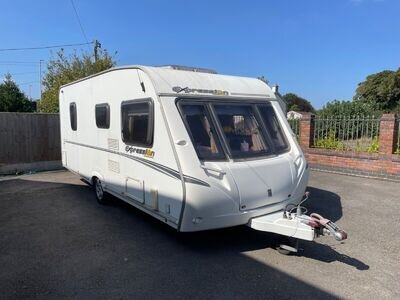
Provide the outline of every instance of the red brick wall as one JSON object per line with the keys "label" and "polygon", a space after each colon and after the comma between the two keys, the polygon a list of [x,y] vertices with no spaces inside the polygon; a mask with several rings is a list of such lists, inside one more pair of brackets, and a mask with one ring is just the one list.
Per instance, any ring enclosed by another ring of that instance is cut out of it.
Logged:
{"label": "red brick wall", "polygon": [[400,181],[400,155],[393,154],[394,149],[397,136],[397,132],[396,115],[392,114],[386,114],[382,116],[380,124],[379,153],[373,153],[349,151],[339,151],[327,149],[312,148],[313,142],[312,140],[314,127],[314,115],[307,114],[300,120],[300,144],[311,168],[316,169],[362,176],[376,177],[393,180]]}

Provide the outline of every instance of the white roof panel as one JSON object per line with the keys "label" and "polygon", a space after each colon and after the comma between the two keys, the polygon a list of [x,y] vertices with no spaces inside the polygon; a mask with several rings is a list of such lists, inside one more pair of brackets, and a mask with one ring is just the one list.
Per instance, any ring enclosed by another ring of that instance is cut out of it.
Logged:
{"label": "white roof panel", "polygon": [[[270,87],[264,82],[256,78],[243,77],[190,71],[163,67],[154,67],[135,65],[115,67],[68,84],[62,87],[66,86],[106,73],[126,69],[140,69],[148,75],[154,84],[156,91],[160,94],[175,94],[179,89],[190,89],[190,94],[200,94],[210,95],[210,91],[214,91],[218,94],[227,92],[227,95],[242,97],[244,96],[276,99],[275,95]],[[184,90],[179,94],[185,94]]]}
{"label": "white roof panel", "polygon": [[197,72],[156,67],[152,67],[136,66],[149,75],[159,94],[175,93],[173,87],[188,88],[195,91],[193,92],[197,94],[202,94],[201,90],[215,90],[225,92],[232,96],[253,96],[275,98],[275,96],[270,87],[265,83],[257,78],[253,78],[216,74]]}

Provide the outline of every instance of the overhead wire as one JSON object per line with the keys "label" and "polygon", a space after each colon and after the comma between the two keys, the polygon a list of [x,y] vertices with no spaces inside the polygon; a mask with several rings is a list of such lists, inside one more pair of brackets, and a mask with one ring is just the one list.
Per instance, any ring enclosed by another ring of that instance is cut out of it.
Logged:
{"label": "overhead wire", "polygon": [[77,20],[81,30],[83,36],[87,43],[88,43],[88,39],[87,37],[81,21],[75,5],[74,2],[74,0],[70,0],[72,6]]}
{"label": "overhead wire", "polygon": [[39,62],[29,61],[0,61],[0,65],[3,64],[39,64]]}
{"label": "overhead wire", "polygon": [[77,46],[93,44],[95,42],[86,42],[84,43],[67,44],[57,45],[45,46],[37,47],[33,47],[15,48],[0,48],[0,52],[9,51],[15,51],[34,50],[46,49],[57,48],[70,47]]}

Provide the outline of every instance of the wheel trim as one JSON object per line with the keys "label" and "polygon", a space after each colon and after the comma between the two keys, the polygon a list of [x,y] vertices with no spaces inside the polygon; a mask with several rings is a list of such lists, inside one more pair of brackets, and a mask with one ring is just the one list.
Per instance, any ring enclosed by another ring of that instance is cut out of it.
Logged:
{"label": "wheel trim", "polygon": [[103,191],[103,190],[100,180],[97,180],[96,183],[95,188],[97,197],[100,199],[102,199],[104,194]]}

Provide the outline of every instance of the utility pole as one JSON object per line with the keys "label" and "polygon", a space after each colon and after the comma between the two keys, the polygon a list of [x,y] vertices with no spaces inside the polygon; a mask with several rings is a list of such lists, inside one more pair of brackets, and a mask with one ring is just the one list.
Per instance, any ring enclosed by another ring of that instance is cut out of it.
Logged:
{"label": "utility pole", "polygon": [[43,60],[41,59],[40,58],[39,65],[39,78],[40,94],[40,98],[39,102],[41,102],[42,98],[42,72],[41,65]]}
{"label": "utility pole", "polygon": [[97,62],[98,58],[98,49],[101,48],[101,43],[97,40],[95,40],[94,43],[94,54],[95,62]]}

